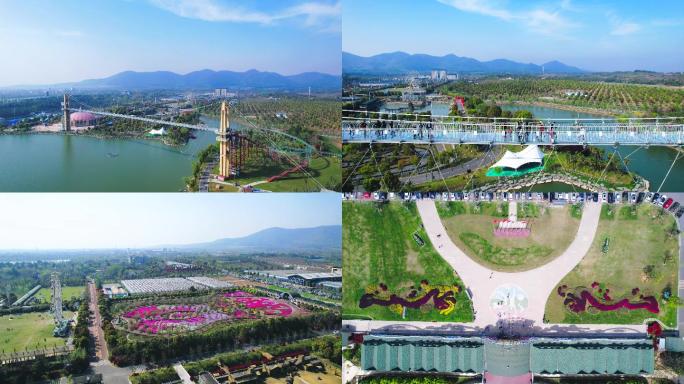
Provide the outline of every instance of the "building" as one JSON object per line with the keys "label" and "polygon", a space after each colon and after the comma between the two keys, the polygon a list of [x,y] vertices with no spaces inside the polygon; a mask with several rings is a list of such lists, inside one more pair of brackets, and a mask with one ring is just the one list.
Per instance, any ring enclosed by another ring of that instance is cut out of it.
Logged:
{"label": "building", "polygon": [[446,81],[447,79],[447,72],[444,70],[432,70],[431,73],[431,77],[430,75],[431,80],[436,82],[441,81]]}
{"label": "building", "polygon": [[233,92],[229,92],[229,90],[225,88],[219,88],[214,90],[214,97],[221,97],[228,98],[235,97],[238,95],[237,94]]}
{"label": "building", "polygon": [[655,370],[653,342],[649,339],[562,339],[536,338],[506,341],[477,337],[413,336],[365,335],[361,347],[361,369],[373,372],[430,372],[450,374],[482,374],[488,383],[530,383],[535,376],[558,375],[635,375],[650,374]]}
{"label": "building", "polygon": [[507,150],[500,160],[491,166],[485,175],[489,177],[514,176],[520,176],[529,173],[540,171],[543,167],[544,154],[537,145],[530,145],[521,151],[515,153]]}
{"label": "building", "polygon": [[289,281],[295,284],[306,286],[313,287],[317,285],[322,282],[331,281],[342,281],[342,276],[341,272],[337,273],[321,272],[316,272],[312,273],[307,273],[293,274],[288,277]]}
{"label": "building", "polygon": [[70,127],[91,127],[96,125],[99,119],[99,117],[89,112],[76,112],[70,114]]}
{"label": "building", "polygon": [[201,384],[219,384],[219,383],[210,372],[202,372],[198,377],[198,383]]}
{"label": "building", "polygon": [[342,290],[342,282],[340,281],[325,281],[318,283],[318,286],[339,292],[343,291]]}
{"label": "building", "polygon": [[123,298],[128,296],[128,292],[118,283],[111,284],[102,284],[102,291],[104,295],[111,299],[114,298]]}
{"label": "building", "polygon": [[154,136],[162,136],[166,134],[166,129],[164,127],[157,129],[153,129],[148,132],[149,135]]}

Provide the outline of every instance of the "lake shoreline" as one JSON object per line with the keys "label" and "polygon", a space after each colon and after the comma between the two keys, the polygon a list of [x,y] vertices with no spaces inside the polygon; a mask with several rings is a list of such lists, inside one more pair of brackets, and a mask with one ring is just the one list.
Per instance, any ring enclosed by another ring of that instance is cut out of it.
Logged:
{"label": "lake shoreline", "polygon": [[78,132],[74,131],[70,132],[58,131],[60,132],[50,131],[14,131],[10,132],[4,131],[0,131],[0,135],[11,136],[36,135],[72,136],[87,137],[103,140],[124,140],[131,141],[140,140],[159,143],[165,146],[173,148],[180,148],[188,144],[192,139],[188,140],[188,142],[181,144],[174,144],[168,143],[163,140],[143,135],[142,136],[124,135],[121,136],[113,135],[100,134],[92,132],[83,132],[85,131]]}
{"label": "lake shoreline", "polygon": [[507,105],[530,106],[548,108],[558,109],[573,112],[590,114],[599,115],[607,115],[613,117],[620,115],[618,113],[608,110],[601,109],[588,107],[581,107],[563,104],[558,104],[549,102],[537,101],[495,101],[497,106]]}

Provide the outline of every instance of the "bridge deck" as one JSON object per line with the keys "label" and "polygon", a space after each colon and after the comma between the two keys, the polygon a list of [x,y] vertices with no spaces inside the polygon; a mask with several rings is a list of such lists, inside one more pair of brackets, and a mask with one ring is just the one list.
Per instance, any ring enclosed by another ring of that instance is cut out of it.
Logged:
{"label": "bridge deck", "polygon": [[526,123],[511,121],[496,121],[492,122],[472,121],[415,121],[344,118],[342,122],[342,142],[359,143],[434,143],[457,144],[526,144],[549,145],[651,145],[670,146],[681,145],[684,141],[684,123],[664,123],[651,119],[639,121],[618,122],[614,120],[593,120],[585,121],[563,120],[553,121],[549,120]]}

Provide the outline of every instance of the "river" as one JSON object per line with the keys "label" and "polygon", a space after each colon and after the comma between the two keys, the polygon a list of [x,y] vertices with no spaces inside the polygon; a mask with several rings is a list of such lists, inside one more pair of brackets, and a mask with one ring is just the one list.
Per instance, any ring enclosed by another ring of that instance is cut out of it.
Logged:
{"label": "river", "polygon": [[[678,153],[675,149],[657,146],[638,149],[634,146],[620,146],[617,151],[624,157],[628,157],[627,162],[628,168],[650,181],[650,189],[654,191],[658,189]],[[553,118],[557,119],[578,118],[611,118],[607,115],[581,113],[553,108],[530,105],[504,104],[501,109],[513,111],[524,109],[528,110],[538,118]],[[674,166],[660,191],[684,191],[684,163],[683,154]],[[548,191],[559,187],[559,185],[540,185],[534,187],[533,191]],[[610,153],[614,147],[607,146],[600,146]],[[572,191],[572,187],[566,186],[565,190]]]}
{"label": "river", "polygon": [[[196,139],[181,147],[169,147],[157,141],[130,139],[103,139],[85,136],[56,134],[40,134],[0,135],[0,191],[27,192],[169,192],[182,190],[184,186],[183,179],[191,174],[193,161],[197,153],[215,141],[215,133],[203,131],[195,131]],[[207,125],[214,126],[214,121],[207,119]]]}

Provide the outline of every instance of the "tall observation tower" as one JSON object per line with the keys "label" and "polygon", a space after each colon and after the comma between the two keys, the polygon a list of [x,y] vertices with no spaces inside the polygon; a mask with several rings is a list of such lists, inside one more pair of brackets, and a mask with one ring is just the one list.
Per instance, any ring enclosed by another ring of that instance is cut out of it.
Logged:
{"label": "tall observation tower", "polygon": [[246,157],[249,153],[249,142],[240,133],[231,130],[229,118],[229,106],[224,100],[221,105],[220,114],[220,124],[217,137],[217,140],[220,144],[220,148],[219,177],[224,180],[233,176],[239,175],[241,167],[244,163]]}
{"label": "tall observation tower", "polygon": [[58,272],[53,272],[51,275],[51,292],[52,296],[51,303],[51,310],[53,314],[55,323],[59,325],[63,322],[62,303],[62,290]]}
{"label": "tall observation tower", "polygon": [[67,93],[64,94],[63,103],[63,108],[62,129],[64,131],[70,131],[71,129],[69,103],[69,97]]}

